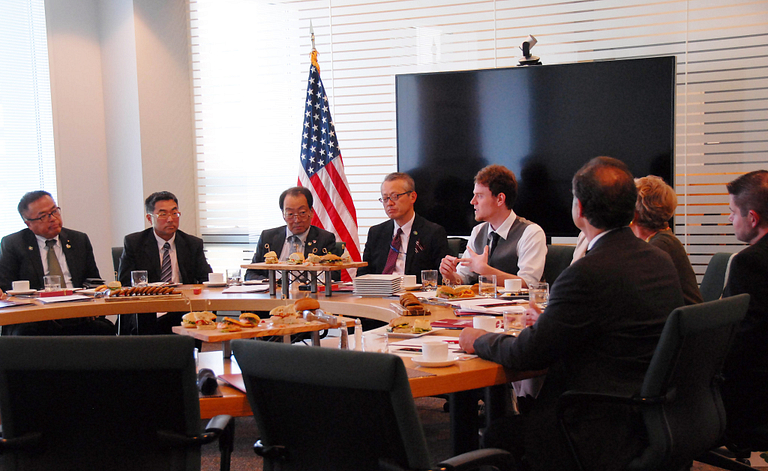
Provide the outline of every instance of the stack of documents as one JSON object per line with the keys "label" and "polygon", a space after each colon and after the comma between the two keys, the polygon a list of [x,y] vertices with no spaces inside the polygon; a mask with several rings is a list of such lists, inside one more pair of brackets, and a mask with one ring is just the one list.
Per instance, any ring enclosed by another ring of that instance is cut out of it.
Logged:
{"label": "stack of documents", "polygon": [[388,275],[380,274],[369,274],[357,277],[353,281],[354,295],[367,296],[390,296],[401,291],[402,281],[402,276],[393,274]]}

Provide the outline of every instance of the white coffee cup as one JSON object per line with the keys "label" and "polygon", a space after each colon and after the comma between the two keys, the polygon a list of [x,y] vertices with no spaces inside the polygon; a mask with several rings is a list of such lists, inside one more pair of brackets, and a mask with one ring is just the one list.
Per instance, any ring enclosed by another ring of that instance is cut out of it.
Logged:
{"label": "white coffee cup", "polygon": [[447,359],[449,351],[447,342],[435,340],[433,341],[424,341],[422,345],[422,355],[425,361],[443,361]]}
{"label": "white coffee cup", "polygon": [[415,286],[417,282],[416,279],[416,275],[403,275],[402,280],[402,287],[405,288],[411,288]]}
{"label": "white coffee cup", "polygon": [[477,329],[485,330],[491,332],[496,331],[497,322],[497,318],[493,316],[475,316],[473,319],[473,327]]}
{"label": "white coffee cup", "polygon": [[224,283],[225,281],[225,274],[223,273],[209,273],[208,278],[209,283]]}
{"label": "white coffee cup", "polygon": [[18,281],[13,281],[12,284],[12,288],[13,290],[18,292],[29,291],[29,289],[30,285],[28,280],[22,280]]}
{"label": "white coffee cup", "polygon": [[505,291],[512,292],[517,292],[521,291],[522,287],[522,280],[518,278],[513,279],[508,279],[504,280],[504,285]]}

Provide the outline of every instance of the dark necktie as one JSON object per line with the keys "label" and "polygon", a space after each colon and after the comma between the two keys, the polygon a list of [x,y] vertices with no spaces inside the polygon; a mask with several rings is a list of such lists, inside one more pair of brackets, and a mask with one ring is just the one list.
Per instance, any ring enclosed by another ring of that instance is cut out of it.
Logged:
{"label": "dark necktie", "polygon": [[390,244],[390,249],[385,266],[382,273],[385,274],[391,274],[394,272],[398,256],[400,252],[401,246],[401,236],[403,233],[401,228],[398,229]]}
{"label": "dark necktie", "polygon": [[54,247],[56,243],[56,239],[50,239],[45,242],[47,253],[48,275],[57,275],[61,277],[61,283],[64,284],[64,278],[62,270],[55,252]]}
{"label": "dark necktie", "polygon": [[169,242],[165,242],[163,246],[163,254],[161,266],[161,281],[169,283],[172,282],[172,267],[170,255],[170,246]]}
{"label": "dark necktie", "polygon": [[490,247],[489,252],[489,259],[493,254],[496,249],[500,239],[500,235],[499,234],[495,232],[491,232],[489,236],[489,243]]}

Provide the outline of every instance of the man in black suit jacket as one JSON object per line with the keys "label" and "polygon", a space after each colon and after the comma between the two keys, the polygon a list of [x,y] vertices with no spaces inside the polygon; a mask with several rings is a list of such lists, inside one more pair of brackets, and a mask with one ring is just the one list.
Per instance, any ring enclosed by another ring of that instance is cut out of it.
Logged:
{"label": "man in black suit jacket", "polygon": [[[24,195],[18,205],[18,211],[28,228],[2,238],[0,245],[0,290],[10,290],[13,281],[28,280],[32,289],[43,289],[44,285],[43,276],[57,273],[51,273],[48,251],[52,250],[61,271],[62,281],[68,288],[81,288],[86,278],[100,279],[100,274],[96,265],[92,246],[87,234],[63,227],[61,212],[49,192],[35,191]],[[20,324],[6,327],[5,333],[15,335],[114,335],[115,331],[113,324],[104,318],[77,318],[60,320]],[[46,241],[53,241],[53,246],[49,247]]]}
{"label": "man in black suit jacket", "polygon": [[[637,191],[632,176],[624,164],[616,159],[601,157],[592,160],[579,170],[573,179],[574,199],[572,214],[575,223],[586,235],[590,245],[587,255],[562,272],[552,286],[548,304],[534,325],[523,330],[517,338],[501,334],[491,334],[475,329],[465,329],[460,336],[460,346],[467,351],[518,370],[548,370],[546,380],[531,410],[522,419],[524,452],[522,458],[533,470],[576,469],[556,420],[555,407],[558,398],[564,391],[573,389],[630,395],[638,392],[667,317],[676,308],[684,304],[679,278],[669,255],[637,238],[627,226],[633,217]],[[580,407],[567,417],[574,431],[574,441],[587,469],[623,469],[640,447],[642,439],[636,419],[628,406],[602,406],[596,407]]]}
{"label": "man in black suit jacket", "polygon": [[[313,197],[309,189],[304,187],[293,187],[284,191],[279,197],[279,206],[286,225],[262,231],[256,252],[251,263],[259,263],[264,262],[265,253],[273,250],[281,261],[286,260],[297,246],[303,253],[305,257],[312,252],[321,256],[327,253],[335,253],[336,239],[334,234],[310,224],[314,214],[312,209],[313,203]],[[268,277],[268,271],[263,270],[247,269],[245,276],[245,280],[263,279]],[[337,280],[340,275],[340,271],[334,271],[332,279]],[[292,243],[287,243],[290,238]]]}
{"label": "man in black suit jacket", "polygon": [[[130,234],[125,237],[118,272],[119,281],[125,286],[131,286],[131,270],[147,270],[149,282],[167,281],[175,283],[194,284],[208,281],[208,275],[212,270],[205,257],[202,239],[178,230],[180,217],[177,198],[172,193],[164,191],[151,194],[145,201],[146,218],[153,226],[143,231]],[[133,330],[139,333],[171,334],[173,325],[180,325],[182,313],[167,313],[159,318],[153,313],[138,314],[138,327],[134,325]],[[166,242],[170,264],[167,279],[163,279],[162,265],[165,254]]]}
{"label": "man in black suit jacket", "polygon": [[[443,257],[449,253],[447,238],[444,228],[423,218],[415,213],[414,206],[417,196],[413,179],[406,173],[392,173],[387,175],[381,186],[381,201],[390,220],[369,228],[363,259],[369,265],[358,269],[357,275],[389,273],[416,275],[417,282],[421,282],[421,270],[437,270]],[[402,230],[400,237],[400,248],[395,250],[393,242],[398,230]],[[387,262],[391,251],[396,258],[394,265],[388,267]]]}
{"label": "man in black suit jacket", "polygon": [[746,317],[741,323],[724,366],[724,381],[721,388],[727,419],[727,439],[737,443],[749,443],[750,429],[768,424],[768,323],[768,171],[758,170],[741,176],[728,184],[730,217],[737,239],[750,245],[732,258],[727,282],[724,291],[724,297],[745,293],[750,294],[750,301]]}

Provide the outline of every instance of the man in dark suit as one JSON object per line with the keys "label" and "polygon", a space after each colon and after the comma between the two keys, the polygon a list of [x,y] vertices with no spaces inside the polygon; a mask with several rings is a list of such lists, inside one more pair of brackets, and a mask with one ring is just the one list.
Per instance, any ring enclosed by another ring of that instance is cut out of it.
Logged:
{"label": "man in dark suit", "polygon": [[[667,317],[676,308],[684,304],[679,278],[669,255],[637,238],[627,226],[633,217],[636,198],[636,188],[631,174],[622,162],[608,157],[598,157],[589,162],[576,173],[572,183],[574,195],[571,217],[589,240],[588,254],[565,270],[553,284],[548,304],[534,325],[523,330],[517,338],[473,329],[465,329],[460,336],[460,345],[466,351],[518,370],[548,370],[546,380],[531,410],[520,419],[523,438],[509,440],[514,444],[523,443],[522,459],[533,470],[567,470],[576,468],[556,421],[555,406],[558,398],[564,391],[572,389],[629,395],[638,392]],[[580,407],[566,417],[574,432],[574,440],[587,469],[623,469],[640,447],[642,439],[636,419],[628,407],[602,405],[598,407]]]}
{"label": "man in dark suit", "polygon": [[421,282],[421,270],[437,270],[443,257],[449,253],[446,233],[443,227],[427,220],[415,213],[414,206],[417,196],[413,179],[406,173],[392,173],[387,175],[381,186],[381,200],[389,220],[370,228],[362,260],[368,262],[368,266],[357,269],[357,275],[372,273],[417,275],[417,282]]}
{"label": "man in dark suit", "polygon": [[[285,261],[294,252],[303,253],[305,257],[311,253],[321,256],[327,253],[335,253],[336,239],[334,234],[310,224],[314,215],[313,208],[313,197],[310,190],[304,187],[293,187],[284,191],[279,198],[279,206],[286,225],[262,231],[256,252],[251,263],[262,263],[267,252],[274,251],[280,261]],[[247,269],[244,280],[265,279],[269,273],[265,270]],[[340,272],[334,271],[334,279],[340,276]]]}
{"label": "man in dark suit", "polygon": [[741,323],[724,366],[724,381],[721,388],[727,419],[727,439],[737,443],[749,443],[750,429],[768,424],[768,335],[768,171],[758,170],[741,176],[728,184],[730,218],[737,239],[750,245],[732,258],[727,282],[724,291],[724,297],[745,293],[750,294],[750,301],[746,317]]}
{"label": "man in dark suit", "polygon": [[[119,281],[125,286],[131,286],[131,270],[147,270],[149,282],[160,282],[194,284],[208,281],[208,275],[212,270],[205,257],[202,239],[188,234],[178,229],[181,215],[175,195],[166,191],[152,193],[145,201],[146,218],[153,226],[143,231],[130,234],[125,237],[118,272]],[[171,334],[173,325],[180,325],[182,313],[168,313],[158,318],[155,313],[137,314],[138,326],[132,325],[133,331],[142,334]]]}
{"label": "man in dark suit", "polygon": [[[10,290],[13,281],[28,280],[32,289],[43,289],[45,275],[60,275],[65,288],[80,288],[87,278],[100,279],[100,274],[96,265],[91,244],[87,234],[63,227],[61,212],[50,193],[43,191],[34,191],[24,195],[18,204],[18,211],[28,228],[2,238],[0,245],[0,290]],[[114,335],[115,331],[114,325],[104,318],[76,318],[21,324],[7,327],[5,333],[13,335]]]}

